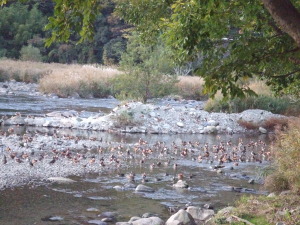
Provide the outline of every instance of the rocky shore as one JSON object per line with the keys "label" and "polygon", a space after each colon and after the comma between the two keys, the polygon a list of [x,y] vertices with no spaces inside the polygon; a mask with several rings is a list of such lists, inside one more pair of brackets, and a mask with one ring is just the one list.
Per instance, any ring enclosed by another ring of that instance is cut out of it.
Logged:
{"label": "rocky shore", "polygon": [[[232,144],[230,141],[226,143],[220,142],[211,147],[206,143],[179,141],[181,142],[165,143],[159,140],[155,143],[148,143],[141,139],[136,143],[113,142],[100,139],[74,136],[61,133],[60,129],[101,131],[121,133],[166,134],[230,134],[250,132],[245,128],[239,125],[241,121],[257,125],[257,129],[251,132],[262,133],[267,133],[267,129],[263,128],[266,120],[283,117],[263,110],[247,110],[241,113],[232,114],[222,113],[210,113],[203,110],[203,103],[195,101],[181,101],[165,100],[157,104],[143,104],[139,102],[130,102],[120,105],[112,110],[109,114],[99,113],[84,118],[76,111],[56,111],[40,116],[29,115],[25,116],[19,113],[10,117],[4,116],[0,121],[5,128],[0,135],[0,154],[1,158],[0,175],[0,190],[25,185],[32,187],[49,183],[70,183],[77,182],[67,176],[80,176],[90,173],[99,173],[107,171],[116,171],[122,168],[127,168],[129,163],[151,169],[162,167],[173,169],[176,173],[177,160],[184,162],[188,160],[198,165],[204,164],[217,174],[221,175],[228,172],[228,176],[236,175],[228,171],[233,171],[240,166],[239,163],[248,162],[260,164],[264,161],[268,161],[268,153],[264,142],[259,142],[247,144],[242,142]],[[207,224],[216,213],[209,207],[189,206],[180,209],[176,209],[167,221],[149,213],[139,217],[134,217],[125,222],[117,222],[115,213],[102,215],[87,222],[90,224],[106,225],[113,223],[120,225],[146,225],[156,224],[177,225],[182,224],[186,225]],[[19,94],[24,90],[24,94],[29,92],[33,95],[38,95],[37,86],[32,85],[28,89],[22,89],[23,85],[10,83],[0,87],[0,93],[10,95]],[[189,188],[189,184],[181,179],[182,174],[178,174],[178,178],[172,177],[165,173],[165,177],[151,177],[156,181],[162,180],[174,182],[173,188],[185,189]],[[46,129],[53,128],[53,133],[26,132],[21,135],[15,132],[18,126],[27,126]],[[155,191],[146,184],[130,186],[136,192],[150,192]],[[126,174],[119,173],[130,184],[135,175],[127,170]],[[229,187],[234,192],[245,192],[249,189],[238,187]],[[53,216],[46,221],[63,221],[61,217]],[[144,174],[139,174],[141,178],[140,183],[144,183],[149,178]],[[124,190],[128,187],[119,185],[116,190]],[[262,150],[261,156],[257,154],[255,150]],[[184,175],[192,179],[192,175]]]}
{"label": "rocky shore", "polygon": [[257,131],[264,133],[268,132],[263,126],[265,121],[275,118],[284,117],[264,110],[247,110],[241,113],[234,113],[230,114],[224,113],[210,113],[201,109],[196,107],[178,106],[173,106],[169,105],[161,106],[150,104],[143,104],[139,102],[130,102],[114,108],[112,112],[107,115],[100,114],[91,116],[87,118],[81,118],[77,111],[57,111],[46,114],[42,117],[34,116],[29,116],[25,117],[19,114],[9,118],[2,118],[2,125],[11,125],[62,128],[78,129],[100,131],[112,131],[130,133],[168,134],[191,133],[189,134],[230,133],[228,134],[247,132],[245,128],[239,125],[241,121],[253,124],[258,127]]}

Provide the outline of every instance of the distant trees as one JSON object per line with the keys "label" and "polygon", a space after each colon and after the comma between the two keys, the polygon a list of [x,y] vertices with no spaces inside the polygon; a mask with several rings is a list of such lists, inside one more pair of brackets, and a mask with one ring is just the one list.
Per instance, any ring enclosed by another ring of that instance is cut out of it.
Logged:
{"label": "distant trees", "polygon": [[13,3],[9,7],[5,7],[0,10],[0,57],[16,58],[20,58],[20,51],[22,47],[27,45],[30,40],[38,38],[43,38],[45,34],[43,27],[47,24],[47,20],[38,9],[36,4],[31,9],[27,5],[23,5],[19,3]]}
{"label": "distant trees", "polygon": [[5,57],[26,60],[33,60],[33,58],[30,59],[28,53],[35,53],[35,56],[39,55],[40,59],[34,58],[34,60],[48,62],[71,63],[75,62],[80,63],[93,63],[118,64],[122,53],[125,49],[126,43],[126,39],[122,38],[122,29],[128,27],[119,19],[113,16],[115,5],[110,1],[102,1],[101,8],[101,13],[96,14],[94,20],[95,32],[92,39],[82,40],[79,44],[80,36],[75,31],[71,32],[67,43],[58,41],[54,43],[49,47],[45,47],[45,41],[52,36],[52,32],[44,30],[48,22],[48,17],[53,16],[55,6],[54,1],[47,1],[29,0],[24,2],[18,1],[12,1],[0,8],[0,57]]}

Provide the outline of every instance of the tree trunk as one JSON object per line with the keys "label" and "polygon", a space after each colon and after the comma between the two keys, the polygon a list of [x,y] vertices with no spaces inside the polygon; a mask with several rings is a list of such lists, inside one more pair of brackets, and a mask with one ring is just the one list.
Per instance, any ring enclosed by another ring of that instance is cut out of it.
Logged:
{"label": "tree trunk", "polygon": [[297,45],[298,46],[300,47],[300,13],[294,6],[291,2],[290,0],[260,0],[262,1],[264,5],[280,28],[282,30],[288,34],[289,36],[293,38]]}

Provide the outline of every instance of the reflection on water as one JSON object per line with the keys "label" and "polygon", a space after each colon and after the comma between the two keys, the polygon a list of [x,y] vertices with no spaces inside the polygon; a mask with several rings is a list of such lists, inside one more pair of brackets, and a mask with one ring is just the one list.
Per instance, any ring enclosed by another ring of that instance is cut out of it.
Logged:
{"label": "reflection on water", "polygon": [[[255,178],[257,169],[266,163],[245,163],[233,168],[233,164],[225,164],[224,173],[218,173],[210,169],[211,164],[207,162],[200,163],[187,158],[172,156],[172,163],[177,163],[176,169],[172,165],[166,165],[150,167],[153,163],[157,163],[158,155],[154,155],[141,164],[136,162],[140,160],[128,160],[126,167],[94,174],[87,174],[81,177],[71,177],[77,183],[67,184],[54,184],[44,183],[39,187],[28,186],[16,188],[12,190],[5,190],[1,192],[0,207],[0,224],[12,225],[19,224],[25,225],[65,224],[87,224],[91,220],[97,220],[100,213],[106,211],[114,211],[118,213],[118,221],[126,221],[132,216],[140,216],[144,213],[149,212],[158,214],[163,219],[170,217],[169,208],[183,207],[190,202],[197,206],[202,206],[207,203],[211,204],[217,208],[227,206],[242,195],[251,193],[262,194],[259,184],[249,184],[248,179]],[[217,144],[221,141],[230,141],[235,145],[242,138],[245,143],[260,140],[268,143],[268,136],[256,136],[243,134],[237,135],[202,135],[196,134],[161,135],[127,134],[73,130],[59,130],[59,135],[69,135],[87,138],[95,137],[106,142],[136,143],[141,139],[153,144],[157,142],[174,143],[181,143],[185,141],[198,142],[202,144],[208,143],[210,145]],[[142,183],[144,172],[146,176],[146,184],[154,189],[155,193],[136,193],[132,188],[114,189],[117,185],[123,187],[128,181],[126,177],[127,173],[135,173],[135,185]],[[191,188],[187,189],[177,189],[172,186],[178,173],[182,173]],[[36,132],[52,134],[55,130],[40,128],[27,128],[29,132]],[[46,219],[52,216],[62,217],[64,221],[56,222],[50,222]],[[96,208],[100,212],[87,212],[88,208]],[[17,132],[25,132],[25,127]]]}

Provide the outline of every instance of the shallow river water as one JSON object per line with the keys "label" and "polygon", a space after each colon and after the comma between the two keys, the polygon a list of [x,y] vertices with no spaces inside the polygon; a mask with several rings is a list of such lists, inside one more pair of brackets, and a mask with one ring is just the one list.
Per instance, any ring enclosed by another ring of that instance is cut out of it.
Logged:
{"label": "shallow river water", "polygon": [[[133,159],[127,159],[127,165],[123,167],[92,174],[86,174],[82,176],[70,176],[77,182],[68,184],[59,184],[43,181],[25,186],[2,190],[0,194],[0,225],[37,225],[58,224],[62,225],[77,224],[86,225],[101,220],[101,213],[109,211],[117,213],[117,221],[127,221],[133,216],[140,216],[147,212],[156,214],[161,218],[165,220],[171,215],[173,210],[184,207],[188,203],[199,207],[209,203],[216,209],[230,205],[243,194],[264,194],[258,181],[253,184],[247,183],[251,179],[256,179],[260,169],[266,166],[269,162],[257,162],[241,163],[236,167],[233,162],[224,164],[223,173],[219,173],[210,167],[216,164],[208,161],[200,162],[194,158],[200,153],[196,152],[189,157],[182,157],[176,153],[170,155],[164,159],[159,159],[159,153],[152,154],[143,164],[139,163],[141,159],[137,156]],[[234,145],[238,145],[242,139],[246,143],[262,141],[268,144],[269,138],[265,136],[239,134],[233,135],[196,135],[192,134],[170,135],[152,135],[122,134],[86,131],[67,130],[60,130],[60,135],[71,135],[86,139],[95,138],[100,139],[104,142],[137,143],[141,139],[151,144],[159,142],[170,143],[200,143],[203,147],[206,143],[210,146],[217,145],[222,141],[225,143],[230,141]],[[18,111],[27,114],[40,114],[56,110],[75,110],[87,112],[109,111],[119,103],[114,100],[72,100],[54,99],[48,102],[39,97],[35,99],[31,97],[11,97],[1,96],[0,101],[1,115],[11,115]],[[136,193],[134,188],[115,189],[115,185],[122,187],[130,182],[125,176],[130,173],[135,173],[135,185],[142,184],[143,173],[147,175],[144,184],[153,188],[156,192],[150,193]],[[15,131],[20,133],[33,132],[47,133],[51,136],[54,131],[50,129],[38,129],[30,127],[15,127]],[[179,173],[183,174],[185,180],[189,185],[189,189],[175,189],[173,185]],[[2,130],[7,130],[7,127],[2,127]],[[255,151],[260,151],[260,145]],[[158,160],[163,164],[158,166]],[[171,164],[167,163],[171,158]]]}

